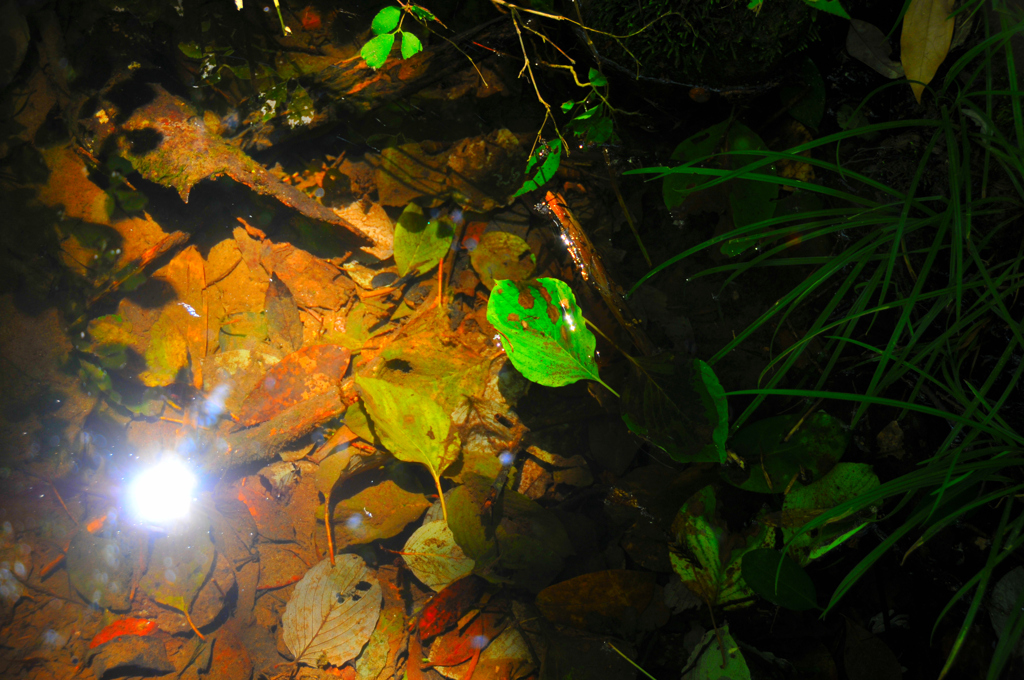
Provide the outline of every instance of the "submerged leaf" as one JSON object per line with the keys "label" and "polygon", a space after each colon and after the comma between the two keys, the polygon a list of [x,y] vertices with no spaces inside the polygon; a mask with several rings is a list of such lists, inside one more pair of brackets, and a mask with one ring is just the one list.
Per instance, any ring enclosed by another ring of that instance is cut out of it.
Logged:
{"label": "submerged leaf", "polygon": [[416,577],[435,592],[439,592],[455,581],[471,573],[475,565],[474,561],[466,556],[455,540],[452,532],[445,521],[437,520],[423,525],[410,536],[402,551],[404,561]]}
{"label": "submerged leaf", "polygon": [[746,463],[743,469],[732,467],[722,469],[722,477],[731,484],[745,490],[760,493],[783,493],[798,474],[804,478],[817,479],[828,472],[841,459],[849,440],[848,433],[840,421],[827,413],[818,412],[807,418],[796,431],[792,431],[800,419],[796,416],[779,416],[761,420],[740,429],[731,442],[731,449]]}
{"label": "submerged leaf", "polygon": [[208,522],[197,520],[171,534],[159,537],[154,542],[148,569],[139,584],[144,591],[159,603],[187,612],[211,570],[216,550],[210,538],[210,526]]}
{"label": "submerged leaf", "polygon": [[493,289],[496,280],[505,279],[520,281],[529,277],[533,272],[536,265],[536,259],[529,246],[524,240],[514,234],[498,231],[484,234],[480,239],[479,243],[473,250],[470,257],[473,268],[479,274],[481,282],[489,289]]}
{"label": "submerged leaf", "polygon": [[741,562],[744,555],[754,549],[772,547],[774,534],[767,526],[755,526],[748,535],[731,534],[726,524],[717,511],[717,501],[713,487],[707,486],[693,495],[680,510],[672,526],[675,543],[669,554],[673,568],[687,586],[710,606],[721,604],[726,606],[736,601],[751,597],[753,593],[742,577]]}
{"label": "submerged leaf", "polygon": [[783,526],[783,532],[789,552],[802,566],[820,557],[844,542],[867,525],[872,517],[861,515],[839,518],[816,530],[797,535],[798,529],[819,511],[828,510],[878,487],[880,483],[871,466],[863,463],[838,463],[830,472],[817,481],[806,486],[798,482],[786,496],[783,505],[783,511],[789,511],[790,516],[800,516],[796,511],[802,511],[805,521],[795,526]]}
{"label": "submerged leaf", "polygon": [[411,271],[422,274],[437,266],[438,261],[447,253],[454,237],[454,226],[449,218],[428,220],[419,206],[413,202],[406,206],[395,227],[394,254],[399,276],[404,276]]}
{"label": "submerged leaf", "polygon": [[284,641],[298,662],[315,667],[320,659],[336,666],[341,666],[357,656],[372,634],[381,611],[382,593],[380,584],[376,576],[358,555],[347,554],[338,556],[333,567],[327,558],[309,570],[296,586],[282,619]]}
{"label": "submerged leaf", "polygon": [[[427,467],[441,494],[440,476],[458,455],[460,448],[459,434],[452,429],[451,417],[432,400],[411,389],[374,378],[358,377],[356,383],[367,411],[372,419],[374,430],[384,445],[397,459],[407,462],[418,463]],[[447,514],[442,495],[442,507]]]}
{"label": "submerged leaf", "polygon": [[[747,584],[756,592],[770,602],[794,611],[801,611],[817,608],[816,590],[813,582],[808,574],[791,558],[783,552],[766,548],[747,553],[742,559],[742,575]],[[781,571],[778,571],[780,559],[782,563]]]}
{"label": "submerged leaf", "polygon": [[347,349],[338,345],[313,345],[288,355],[269,370],[259,384],[245,399],[238,415],[238,426],[248,427],[262,423],[298,404],[337,389],[342,377],[347,369],[351,354]]}
{"label": "submerged leaf", "polygon": [[520,282],[497,280],[488,302],[487,319],[501,333],[503,346],[512,364],[528,379],[546,386],[556,387],[570,384],[582,379],[600,381],[594,355],[596,344],[595,336],[586,328],[582,313],[569,286],[558,279],[543,278],[533,281]]}
{"label": "submerged leaf", "polygon": [[676,460],[683,462],[713,462],[724,463],[727,455],[725,445],[728,432],[728,409],[724,391],[710,366],[698,359],[680,360],[669,352],[653,357],[643,357],[633,360],[630,376],[623,391],[621,407],[624,420],[633,432],[647,439],[667,452]]}

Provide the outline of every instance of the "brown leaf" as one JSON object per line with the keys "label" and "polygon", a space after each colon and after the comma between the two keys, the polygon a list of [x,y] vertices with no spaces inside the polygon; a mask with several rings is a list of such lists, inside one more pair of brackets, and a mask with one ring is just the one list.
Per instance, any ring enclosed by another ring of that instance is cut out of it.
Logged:
{"label": "brown leaf", "polygon": [[868,66],[886,78],[895,79],[904,76],[902,64],[893,61],[890,57],[892,49],[885,34],[877,27],[865,21],[854,19],[851,21],[846,41],[846,48],[850,55]]}
{"label": "brown leaf", "polygon": [[337,389],[350,361],[350,351],[338,345],[314,345],[290,354],[268,371],[261,382],[244,401],[238,415],[238,427],[249,427],[262,423],[302,402]]}
{"label": "brown leaf", "polygon": [[269,339],[272,346],[279,348],[286,354],[293,352],[300,348],[302,344],[303,328],[298,309],[291,292],[285,284],[278,277],[272,277],[266,293],[265,305]]}
{"label": "brown leaf", "polygon": [[915,99],[920,103],[924,87],[931,81],[947,54],[951,43],[955,21],[948,16],[953,10],[954,0],[912,0],[904,18],[901,36],[901,60],[907,78],[911,81],[920,81],[910,83]]}
{"label": "brown leaf", "polygon": [[536,604],[545,617],[551,621],[598,633],[604,633],[615,629],[617,624],[632,608],[638,616],[649,605],[655,590],[654,573],[625,570],[607,570],[582,575],[547,587],[537,595]]}

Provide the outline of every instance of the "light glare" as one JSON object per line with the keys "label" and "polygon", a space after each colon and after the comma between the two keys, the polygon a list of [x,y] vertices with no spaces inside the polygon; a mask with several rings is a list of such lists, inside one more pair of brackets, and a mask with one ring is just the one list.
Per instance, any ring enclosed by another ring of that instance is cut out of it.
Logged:
{"label": "light glare", "polygon": [[168,458],[140,473],[130,485],[130,498],[134,513],[140,520],[155,524],[164,524],[187,515],[196,481],[195,476],[180,460]]}

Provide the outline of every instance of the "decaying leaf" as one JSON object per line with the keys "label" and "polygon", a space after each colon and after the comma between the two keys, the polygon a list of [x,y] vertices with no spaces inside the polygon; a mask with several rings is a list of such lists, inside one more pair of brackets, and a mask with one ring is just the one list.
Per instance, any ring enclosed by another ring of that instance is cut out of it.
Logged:
{"label": "decaying leaf", "polygon": [[357,656],[371,636],[380,615],[382,598],[381,586],[376,576],[359,556],[348,554],[336,557],[334,567],[327,558],[309,570],[296,586],[282,619],[284,641],[298,662],[315,667],[324,661],[339,667]]}
{"label": "decaying leaf", "polygon": [[650,603],[656,587],[654,573],[616,569],[589,573],[549,586],[538,594],[536,604],[547,619],[556,623],[571,625],[577,628],[600,634],[619,631],[618,625],[627,613],[637,618]]}
{"label": "decaying leaf", "polygon": [[140,581],[140,587],[157,602],[187,613],[209,573],[215,557],[215,548],[210,538],[210,526],[208,522],[197,519],[171,533],[157,538],[153,545],[148,571]]}
{"label": "decaying leaf", "polygon": [[675,540],[670,556],[673,568],[687,586],[710,606],[721,604],[725,606],[753,596],[753,592],[745,583],[741,574],[741,561],[744,554],[754,549],[774,547],[774,532],[765,526],[756,526],[746,535],[732,534],[717,510],[717,498],[712,486],[708,486],[693,495],[679,511],[672,528]]}
{"label": "decaying leaf", "polygon": [[238,427],[249,427],[266,421],[300,403],[336,390],[347,368],[351,354],[347,349],[337,345],[313,345],[292,353],[271,368],[261,382],[244,401],[238,415]]}
{"label": "decaying leaf", "polygon": [[955,4],[954,0],[912,0],[904,17],[901,38],[901,61],[906,75],[916,100],[920,103],[924,88],[932,79],[948,53],[953,34],[955,22],[950,16]]}
{"label": "decaying leaf", "polygon": [[426,523],[411,535],[403,549],[403,558],[409,568],[419,580],[436,592],[441,591],[455,581],[471,573],[475,565],[474,561],[467,557],[455,541],[454,537],[446,522],[440,520]]}

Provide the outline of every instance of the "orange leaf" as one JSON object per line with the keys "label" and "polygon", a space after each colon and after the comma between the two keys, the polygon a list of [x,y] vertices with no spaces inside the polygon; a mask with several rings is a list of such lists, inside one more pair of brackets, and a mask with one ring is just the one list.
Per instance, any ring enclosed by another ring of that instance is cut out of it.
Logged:
{"label": "orange leaf", "polygon": [[117,637],[128,635],[145,636],[150,634],[157,630],[157,625],[154,621],[136,618],[125,618],[116,621],[107,626],[96,635],[89,644],[90,649],[95,648]]}
{"label": "orange leaf", "polygon": [[915,82],[910,83],[915,98],[920,104],[924,86],[931,81],[947,54],[951,43],[955,21],[948,16],[953,10],[954,0],[912,0],[904,17],[901,38],[901,59],[907,79]]}

